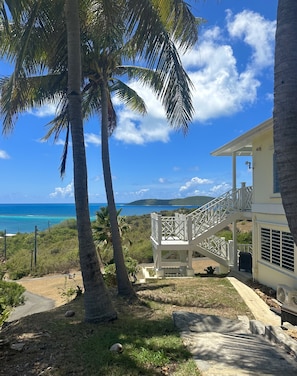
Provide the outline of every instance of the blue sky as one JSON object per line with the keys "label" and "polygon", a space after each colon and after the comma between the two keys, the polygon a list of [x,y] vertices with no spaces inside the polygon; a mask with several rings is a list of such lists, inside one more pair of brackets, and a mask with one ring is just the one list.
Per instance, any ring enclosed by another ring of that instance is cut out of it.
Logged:
{"label": "blue sky", "polygon": [[[195,15],[208,20],[201,28],[198,44],[181,59],[194,85],[193,100],[195,111],[194,118],[186,135],[170,127],[166,121],[162,107],[149,91],[135,82],[130,83],[146,101],[148,113],[145,117],[139,116],[119,106],[117,112],[118,126],[110,140],[110,155],[116,203],[127,203],[135,200],[149,198],[167,199],[201,195],[217,196],[229,190],[232,185],[232,166],[230,157],[211,157],[211,152],[272,116],[273,104],[273,71],[277,0],[201,0],[189,2]],[[0,203],[74,203],[73,190],[72,157],[70,149],[65,178],[60,179],[59,167],[63,146],[63,137],[56,143],[52,140],[45,142],[40,141],[47,131],[46,123],[52,119],[55,109],[52,104],[19,116],[13,132],[6,136],[0,135],[0,168],[1,174]],[[106,202],[101,163],[100,128],[99,118],[95,117],[85,124],[85,134],[88,170],[89,202]],[[237,181],[252,184],[251,172],[245,163],[249,158],[238,158],[237,171]],[[0,62],[0,75],[9,73],[9,68],[5,62]]]}

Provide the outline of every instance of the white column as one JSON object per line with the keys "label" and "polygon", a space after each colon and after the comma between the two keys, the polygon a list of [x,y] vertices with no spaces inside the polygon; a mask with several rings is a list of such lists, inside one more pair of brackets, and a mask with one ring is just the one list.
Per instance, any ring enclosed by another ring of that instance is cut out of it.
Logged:
{"label": "white column", "polygon": [[[236,269],[237,269],[237,248],[236,229],[236,221],[232,223],[233,242],[233,268]],[[237,185],[236,182],[236,154],[234,151],[232,154],[232,180],[233,184],[232,185],[234,193],[236,190]]]}

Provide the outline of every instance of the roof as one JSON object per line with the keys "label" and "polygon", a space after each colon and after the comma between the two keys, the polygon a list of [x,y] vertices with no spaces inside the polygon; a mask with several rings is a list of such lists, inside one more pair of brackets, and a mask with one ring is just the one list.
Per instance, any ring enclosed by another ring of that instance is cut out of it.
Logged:
{"label": "roof", "polygon": [[273,128],[273,119],[271,118],[253,128],[247,132],[235,139],[215,150],[210,154],[213,156],[231,156],[234,154],[242,156],[248,156],[252,155],[252,144],[255,137],[260,135],[264,133]]}

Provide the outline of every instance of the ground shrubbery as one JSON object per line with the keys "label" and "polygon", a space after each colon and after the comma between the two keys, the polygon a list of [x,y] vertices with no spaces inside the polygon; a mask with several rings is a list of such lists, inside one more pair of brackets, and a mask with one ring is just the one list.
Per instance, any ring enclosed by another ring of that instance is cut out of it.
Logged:
{"label": "ground shrubbery", "polygon": [[[68,273],[71,269],[80,269],[76,224],[75,220],[68,220],[43,231],[39,231],[37,235],[37,239],[36,266],[34,254],[35,242],[34,233],[18,233],[16,236],[7,238],[6,245],[6,251],[7,259],[5,263],[0,264],[0,274],[8,272],[10,279],[16,280],[28,275],[35,276],[42,276],[51,273]],[[125,247],[125,252],[128,257],[135,260],[139,263],[152,261],[152,248],[150,240],[150,215],[144,215],[142,216],[136,216],[126,217],[126,221],[130,225],[129,238],[129,248]]]}
{"label": "ground shrubbery", "polygon": [[8,282],[1,280],[0,281],[0,328],[5,320],[7,319],[12,308],[23,303],[24,301],[23,292],[24,294],[25,289],[24,287],[14,282]]}
{"label": "ground shrubbery", "polygon": [[[35,245],[34,233],[18,233],[16,236],[7,238],[7,247],[6,251],[7,257],[6,263],[0,264],[0,275],[7,271],[11,279],[19,279],[27,275],[38,276],[42,276],[51,273],[67,273],[74,269],[79,269],[79,257],[76,224],[76,220],[68,220],[37,234],[37,241],[36,266],[33,252]],[[152,247],[150,239],[151,231],[151,224],[150,215],[124,217],[129,227],[129,231],[125,234],[126,239],[124,248],[126,260],[135,260],[139,263],[153,262]],[[251,243],[252,236],[251,232],[239,232],[237,236],[238,243]],[[217,235],[224,237],[228,240],[232,238],[232,233],[229,228],[226,228]],[[110,246],[110,253],[109,260],[105,260],[104,265],[112,264],[112,249]],[[102,257],[106,251],[103,246],[99,245],[98,249]],[[171,212],[161,214],[172,215]]]}

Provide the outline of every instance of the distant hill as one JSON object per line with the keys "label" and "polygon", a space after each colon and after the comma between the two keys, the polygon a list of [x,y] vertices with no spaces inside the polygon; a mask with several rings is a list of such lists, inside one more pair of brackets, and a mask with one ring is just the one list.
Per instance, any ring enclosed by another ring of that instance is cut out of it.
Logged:
{"label": "distant hill", "polygon": [[205,204],[213,199],[213,197],[205,196],[190,196],[192,197],[188,197],[180,199],[147,199],[134,201],[130,203],[129,203],[125,205],[143,205],[147,206],[150,205],[154,206],[158,205],[163,206],[167,205],[190,206],[201,206]]}

